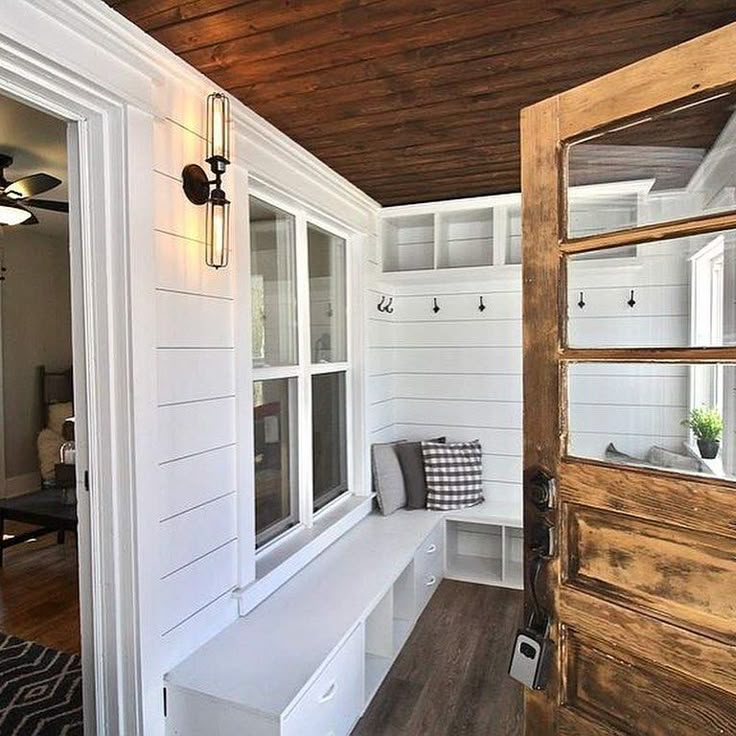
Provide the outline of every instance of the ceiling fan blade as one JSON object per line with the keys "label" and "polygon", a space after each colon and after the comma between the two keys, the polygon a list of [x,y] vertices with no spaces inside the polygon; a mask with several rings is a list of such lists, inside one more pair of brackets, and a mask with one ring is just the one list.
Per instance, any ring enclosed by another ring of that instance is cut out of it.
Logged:
{"label": "ceiling fan blade", "polygon": [[18,180],[11,183],[5,188],[4,195],[15,200],[26,199],[50,190],[61,184],[61,180],[45,173],[38,173]]}
{"label": "ceiling fan blade", "polygon": [[65,201],[42,200],[34,199],[27,199],[23,201],[24,206],[58,212],[67,213],[69,212],[69,204]]}
{"label": "ceiling fan blade", "polygon": [[39,221],[33,213],[31,213],[31,217],[20,224],[23,225],[31,225],[38,224]]}

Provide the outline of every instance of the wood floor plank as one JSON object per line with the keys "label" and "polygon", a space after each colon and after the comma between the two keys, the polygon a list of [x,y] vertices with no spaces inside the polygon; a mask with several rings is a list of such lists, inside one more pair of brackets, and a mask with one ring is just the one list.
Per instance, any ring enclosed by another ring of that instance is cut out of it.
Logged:
{"label": "wood floor plank", "polygon": [[523,728],[523,695],[521,687],[507,676],[508,658],[512,640],[519,623],[523,600],[521,592],[445,580],[418,622],[411,636],[366,712],[354,729],[353,736],[520,736]]}
{"label": "wood floor plank", "polygon": [[[65,543],[58,545],[54,534],[10,548],[5,551],[4,565],[0,570],[0,631],[70,653],[80,653],[78,570],[77,556],[74,535],[67,532]],[[31,528],[25,525],[7,522],[6,533],[20,533]]]}

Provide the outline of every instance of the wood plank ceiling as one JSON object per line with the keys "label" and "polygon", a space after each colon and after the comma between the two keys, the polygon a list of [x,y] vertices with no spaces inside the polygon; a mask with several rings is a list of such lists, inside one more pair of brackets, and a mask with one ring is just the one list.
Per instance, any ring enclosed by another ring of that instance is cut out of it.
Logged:
{"label": "wood plank ceiling", "polygon": [[522,107],[712,29],[736,20],[735,0],[105,0],[116,9],[384,205],[519,191],[519,112]]}

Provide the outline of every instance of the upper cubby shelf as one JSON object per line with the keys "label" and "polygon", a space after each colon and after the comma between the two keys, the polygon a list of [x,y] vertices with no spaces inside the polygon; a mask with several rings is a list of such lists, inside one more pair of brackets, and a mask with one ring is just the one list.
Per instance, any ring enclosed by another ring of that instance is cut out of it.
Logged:
{"label": "upper cubby shelf", "polygon": [[384,272],[426,271],[446,269],[493,266],[520,262],[520,196],[515,194],[408,206],[386,208],[382,214],[382,248]]}

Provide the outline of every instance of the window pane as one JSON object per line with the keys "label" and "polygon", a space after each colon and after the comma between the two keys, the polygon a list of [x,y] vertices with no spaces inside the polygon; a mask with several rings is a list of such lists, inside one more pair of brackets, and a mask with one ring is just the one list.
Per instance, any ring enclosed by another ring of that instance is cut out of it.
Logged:
{"label": "window pane", "polygon": [[347,482],[346,381],[345,373],[333,373],[312,376],[312,416],[314,509],[318,510],[348,489]]}
{"label": "window pane", "polygon": [[[569,408],[569,455],[596,459],[611,463],[702,474],[719,477],[736,477],[736,365],[614,364],[570,364],[568,376]],[[689,419],[693,420],[694,430],[684,425]]]}
{"label": "window pane", "polygon": [[573,256],[568,259],[568,343],[575,347],[655,347],[726,346],[736,345],[736,230],[719,233],[619,248]]}
{"label": "window pane", "polygon": [[298,494],[296,436],[296,379],[277,379],[253,382],[254,412],[256,539],[256,547],[261,546],[298,522]]}
{"label": "window pane", "polygon": [[310,224],[308,228],[311,334],[312,363],[340,362],[347,360],[346,297],[346,245],[345,240]]}
{"label": "window pane", "polygon": [[568,162],[568,235],[572,237],[622,230],[633,226],[677,220],[703,214],[736,210],[736,200],[733,187],[736,183],[736,170],[728,161],[736,151],[736,129],[733,113],[736,95],[730,93],[695,104],[690,104],[635,124],[609,131],[570,146]]}
{"label": "window pane", "polygon": [[252,317],[252,352],[254,367],[293,365],[297,363],[297,316],[295,262],[295,221],[293,216],[251,196],[250,203]]}

